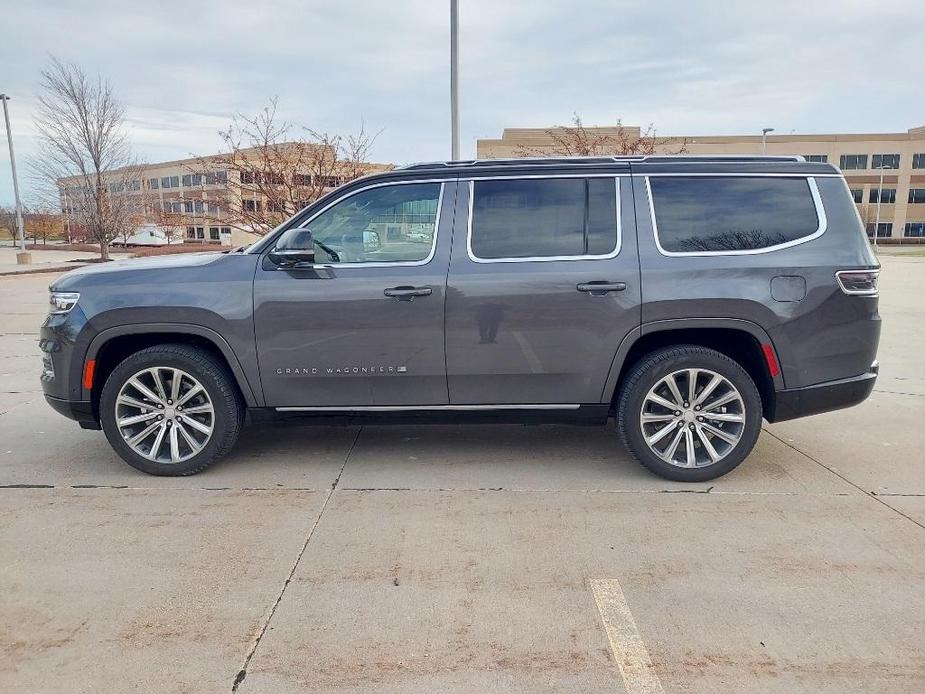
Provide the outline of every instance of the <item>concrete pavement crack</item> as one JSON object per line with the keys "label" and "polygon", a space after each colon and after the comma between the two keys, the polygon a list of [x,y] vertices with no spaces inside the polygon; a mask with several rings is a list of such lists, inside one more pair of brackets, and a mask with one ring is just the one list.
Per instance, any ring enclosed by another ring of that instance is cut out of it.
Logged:
{"label": "concrete pavement crack", "polygon": [[290,583],[313,535],[337,486],[351,455],[362,432],[362,425],[358,431],[347,452],[344,461],[323,502],[320,510],[287,576],[285,581],[260,630],[241,668],[234,679],[231,689],[232,693],[237,692],[240,686],[246,678],[249,665],[262,639],[265,634]]}
{"label": "concrete pavement crack", "polygon": [[806,457],[870,498],[921,528],[925,531],[925,525],[903,512],[887,503],[878,494],[869,491],[860,486],[821,461],[801,450],[792,444],[764,428],[763,431],[798,453]]}

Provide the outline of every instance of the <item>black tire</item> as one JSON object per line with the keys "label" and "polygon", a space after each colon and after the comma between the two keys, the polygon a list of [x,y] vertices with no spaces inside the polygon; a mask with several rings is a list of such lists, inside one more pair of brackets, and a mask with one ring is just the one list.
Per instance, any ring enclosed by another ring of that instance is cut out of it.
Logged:
{"label": "black tire", "polygon": [[[618,431],[626,447],[641,464],[656,475],[669,480],[685,482],[698,482],[710,480],[726,474],[738,466],[751,453],[760,432],[762,417],[762,401],[753,380],[738,362],[717,351],[696,345],[679,345],[657,350],[647,355],[631,367],[625,378],[617,400],[616,414]],[[646,395],[660,380],[677,371],[690,368],[710,370],[724,377],[738,390],[745,407],[744,422],[739,441],[717,462],[699,467],[682,467],[669,463],[651,450],[645,439],[641,414]]]}
{"label": "black tire", "polygon": [[[184,344],[163,344],[141,350],[122,361],[108,377],[101,393],[100,404],[101,425],[110,444],[128,464],[146,473],[161,476],[185,476],[198,473],[229,452],[236,442],[243,424],[244,410],[236,383],[224,364],[204,350]],[[199,452],[186,460],[175,463],[155,461],[138,454],[123,439],[116,422],[116,399],[122,387],[131,377],[144,369],[154,367],[180,368],[197,379],[206,391],[214,409],[214,426],[211,437]]]}

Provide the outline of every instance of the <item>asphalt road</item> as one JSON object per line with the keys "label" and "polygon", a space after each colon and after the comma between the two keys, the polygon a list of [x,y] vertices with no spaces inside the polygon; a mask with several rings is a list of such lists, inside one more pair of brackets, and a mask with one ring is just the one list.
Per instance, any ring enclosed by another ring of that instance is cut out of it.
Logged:
{"label": "asphalt road", "polygon": [[690,692],[922,692],[925,684],[925,258],[883,258],[881,376],[870,400],[852,410],[766,427],[751,458],[728,477],[703,485],[674,484],[652,477],[628,458],[611,428],[491,426],[269,427],[248,429],[232,456],[198,477],[179,479],[147,477],[119,461],[99,432],[87,432],[55,414],[41,399],[36,332],[45,311],[47,274],[0,279],[0,692],[128,692],[449,691]]}

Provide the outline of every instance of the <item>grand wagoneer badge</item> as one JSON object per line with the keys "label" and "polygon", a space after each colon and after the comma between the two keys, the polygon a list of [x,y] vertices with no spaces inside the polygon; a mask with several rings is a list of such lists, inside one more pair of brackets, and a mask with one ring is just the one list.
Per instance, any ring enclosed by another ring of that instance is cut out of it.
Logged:
{"label": "grand wagoneer badge", "polygon": [[407,372],[407,366],[343,366],[339,367],[282,367],[276,369],[276,375],[293,376],[310,376],[375,375],[393,375]]}

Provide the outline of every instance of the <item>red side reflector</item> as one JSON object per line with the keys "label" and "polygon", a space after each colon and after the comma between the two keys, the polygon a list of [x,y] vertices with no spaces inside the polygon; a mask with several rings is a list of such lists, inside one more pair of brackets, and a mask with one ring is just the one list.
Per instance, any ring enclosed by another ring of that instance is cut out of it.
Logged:
{"label": "red side reflector", "polygon": [[83,375],[83,387],[88,390],[92,390],[93,386],[95,367],[95,360],[90,359],[86,362]]}
{"label": "red side reflector", "polygon": [[780,370],[773,348],[771,344],[762,344],[762,349],[766,360],[770,375],[773,377],[780,375]]}

